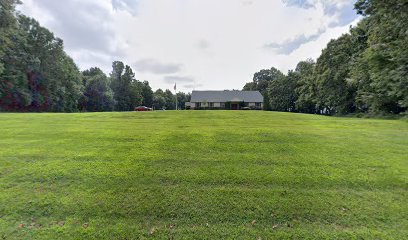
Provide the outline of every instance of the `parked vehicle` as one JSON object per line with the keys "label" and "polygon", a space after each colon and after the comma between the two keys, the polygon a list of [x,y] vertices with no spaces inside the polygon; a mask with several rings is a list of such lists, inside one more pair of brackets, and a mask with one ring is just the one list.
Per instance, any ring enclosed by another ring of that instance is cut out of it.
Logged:
{"label": "parked vehicle", "polygon": [[151,108],[144,106],[139,106],[135,108],[135,111],[152,111],[152,108]]}

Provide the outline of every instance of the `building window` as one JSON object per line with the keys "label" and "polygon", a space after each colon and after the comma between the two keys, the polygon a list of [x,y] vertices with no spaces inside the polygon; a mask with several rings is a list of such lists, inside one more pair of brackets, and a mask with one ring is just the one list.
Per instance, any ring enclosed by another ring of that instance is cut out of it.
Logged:
{"label": "building window", "polygon": [[256,108],[261,108],[262,107],[260,102],[258,102],[254,105],[256,105]]}
{"label": "building window", "polygon": [[197,102],[196,104],[195,102],[195,107],[198,108],[202,107],[201,106],[201,102]]}
{"label": "building window", "polygon": [[225,102],[221,102],[220,105],[221,108],[225,108]]}
{"label": "building window", "polygon": [[212,102],[207,103],[210,105],[208,106],[212,108],[213,106],[214,108],[214,103]]}

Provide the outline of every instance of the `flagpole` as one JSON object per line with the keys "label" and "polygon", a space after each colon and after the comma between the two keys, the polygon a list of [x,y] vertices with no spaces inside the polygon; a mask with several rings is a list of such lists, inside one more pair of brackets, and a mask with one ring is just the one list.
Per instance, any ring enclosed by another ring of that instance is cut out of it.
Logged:
{"label": "flagpole", "polygon": [[176,110],[178,110],[178,105],[177,92],[177,87],[175,82],[174,88],[175,92],[176,104]]}

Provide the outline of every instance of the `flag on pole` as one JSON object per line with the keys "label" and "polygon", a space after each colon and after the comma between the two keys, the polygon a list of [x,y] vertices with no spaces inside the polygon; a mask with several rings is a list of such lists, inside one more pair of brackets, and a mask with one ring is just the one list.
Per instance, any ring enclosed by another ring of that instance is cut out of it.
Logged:
{"label": "flag on pole", "polygon": [[177,89],[176,91],[177,87],[175,82],[174,88],[175,92],[176,104],[176,110],[178,110],[178,104],[177,93]]}

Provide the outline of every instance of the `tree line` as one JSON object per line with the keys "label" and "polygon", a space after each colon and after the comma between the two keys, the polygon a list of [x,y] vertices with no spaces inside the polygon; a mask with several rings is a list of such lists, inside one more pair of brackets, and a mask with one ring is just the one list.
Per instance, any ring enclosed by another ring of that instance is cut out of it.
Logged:
{"label": "tree line", "polygon": [[261,70],[254,74],[253,81],[246,84],[243,90],[259,90],[264,95],[265,101],[264,105],[266,110],[309,113],[315,113],[332,115],[337,114],[365,113],[374,114],[400,114],[406,112],[408,107],[408,2],[404,0],[358,0],[355,4],[355,8],[358,14],[364,16],[357,26],[350,28],[349,33],[343,35],[337,39],[331,40],[316,61],[309,59],[298,63],[295,69],[285,74],[275,68]]}
{"label": "tree line", "polygon": [[[377,114],[398,114],[407,112],[408,103],[408,2],[404,0],[357,0],[355,7],[357,13],[365,17],[347,33],[337,39],[331,40],[316,61],[311,59],[299,62],[295,69],[285,74],[275,68],[261,70],[254,74],[253,81],[244,85],[244,90],[260,90],[265,99],[264,106],[266,110],[327,114],[372,113]],[[119,61],[112,62],[112,71],[108,77],[101,69],[95,67],[81,72],[64,50],[63,41],[33,19],[16,12],[15,7],[19,0],[0,0],[0,111],[40,111],[63,112],[90,111],[132,111],[135,106],[144,105],[158,109],[175,109],[176,101],[174,94],[169,90],[158,90],[153,92],[148,81],[138,81],[131,67]],[[181,93],[177,95],[180,109],[190,98],[190,94]]]}
{"label": "tree line", "polygon": [[[176,109],[176,96],[169,90],[164,91],[160,89],[154,92],[147,81],[138,81],[131,67],[119,61],[112,62],[112,71],[108,77],[98,66],[81,72],[72,59],[64,52],[63,42],[47,29],[43,27],[34,19],[16,12],[15,5],[22,3],[18,0],[0,0],[0,111],[38,111],[61,112],[94,111],[132,111],[136,106],[143,105],[157,109]],[[184,104],[189,101],[190,95],[183,93],[177,93],[179,108],[184,108]]]}

